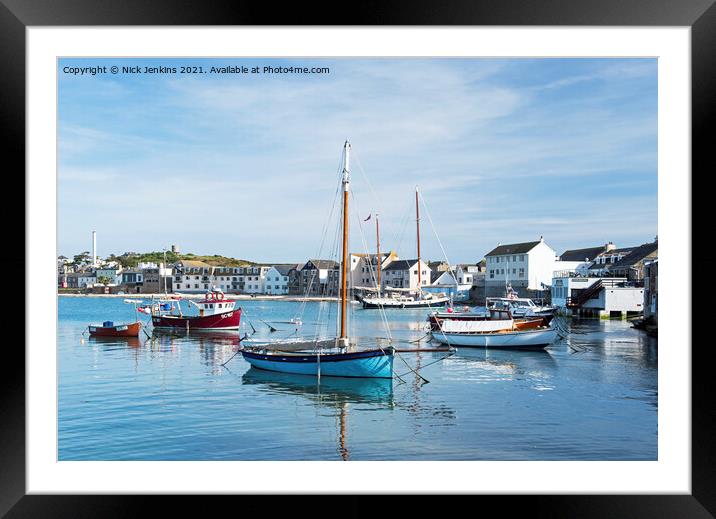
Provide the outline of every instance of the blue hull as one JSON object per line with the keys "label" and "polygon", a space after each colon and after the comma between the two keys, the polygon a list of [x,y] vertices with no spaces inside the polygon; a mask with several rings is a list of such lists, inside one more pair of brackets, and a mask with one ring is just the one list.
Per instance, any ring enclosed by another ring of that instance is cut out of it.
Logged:
{"label": "blue hull", "polygon": [[287,373],[318,376],[320,370],[320,376],[375,378],[393,378],[393,354],[392,349],[345,353],[324,353],[320,355],[320,363],[318,354],[269,354],[246,350],[242,350],[242,355],[245,360],[254,367],[265,370]]}

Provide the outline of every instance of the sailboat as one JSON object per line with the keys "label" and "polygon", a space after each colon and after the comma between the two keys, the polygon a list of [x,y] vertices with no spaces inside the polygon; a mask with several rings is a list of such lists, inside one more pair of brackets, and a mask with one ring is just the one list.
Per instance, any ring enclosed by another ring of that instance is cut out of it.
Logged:
{"label": "sailboat", "polygon": [[[347,284],[348,264],[348,239],[349,231],[348,206],[350,182],[350,144],[347,140],[344,145],[342,179],[342,243],[341,282],[340,298],[338,302],[340,314],[338,335],[334,339],[305,341],[305,351],[284,351],[262,347],[248,347],[241,350],[243,358],[254,367],[265,370],[288,373],[322,376],[380,378],[393,378],[393,360],[395,351],[393,347],[382,347],[359,350],[356,343],[351,341],[347,334],[347,310],[348,288]],[[292,350],[297,347],[294,342]]]}
{"label": "sailboat", "polygon": [[[448,304],[451,300],[448,295],[434,294],[422,290],[423,285],[421,263],[420,234],[419,192],[416,185],[415,196],[416,222],[417,250],[417,289],[390,287],[386,287],[386,292],[392,292],[392,296],[380,296],[380,281],[378,281],[378,293],[373,296],[364,296],[361,301],[363,308],[378,308],[382,309],[393,308],[407,309],[422,308],[431,308]],[[397,260],[396,263],[402,261],[408,269],[414,264],[412,260]],[[379,274],[381,267],[380,262],[377,267]],[[431,281],[428,277],[426,285]]]}

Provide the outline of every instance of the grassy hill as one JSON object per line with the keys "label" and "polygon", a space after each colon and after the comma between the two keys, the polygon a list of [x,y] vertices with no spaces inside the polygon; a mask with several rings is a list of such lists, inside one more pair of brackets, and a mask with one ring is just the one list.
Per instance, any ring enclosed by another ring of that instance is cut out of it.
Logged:
{"label": "grassy hill", "polygon": [[[202,261],[213,266],[226,266],[231,267],[250,266],[256,263],[246,260],[215,255],[197,255],[190,253],[182,254],[178,254],[166,251],[166,262],[171,263],[182,260],[189,260]],[[157,252],[135,253],[126,253],[119,256],[112,255],[106,259],[112,261],[117,261],[124,267],[134,267],[141,262],[149,262],[160,263],[164,261],[164,254],[161,250]]]}

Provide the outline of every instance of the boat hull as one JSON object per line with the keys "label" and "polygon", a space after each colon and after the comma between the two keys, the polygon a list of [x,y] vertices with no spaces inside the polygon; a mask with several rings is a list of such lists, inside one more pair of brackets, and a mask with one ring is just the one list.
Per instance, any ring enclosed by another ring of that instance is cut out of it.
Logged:
{"label": "boat hull", "polygon": [[391,308],[404,309],[427,308],[441,307],[449,303],[449,299],[431,300],[403,301],[395,301],[383,300],[379,302],[368,298],[363,298],[362,303],[364,309],[376,309],[380,308],[387,309]]}
{"label": "boat hull", "polygon": [[238,330],[240,326],[241,309],[223,313],[205,316],[172,316],[168,315],[158,316],[152,316],[152,322],[155,329],[180,329],[184,330],[188,329],[197,331],[202,330]]}
{"label": "boat hull", "polygon": [[432,335],[438,342],[452,346],[469,347],[499,348],[506,349],[542,349],[553,343],[557,337],[557,331],[551,327],[546,329],[491,333],[445,333],[438,331],[433,331]]}
{"label": "boat hull", "polygon": [[90,336],[99,337],[138,337],[141,326],[141,322],[134,322],[134,323],[118,325],[109,327],[96,326],[90,325],[88,328]]}
{"label": "boat hull", "polygon": [[393,349],[373,350],[345,353],[302,354],[266,353],[245,349],[241,351],[243,358],[253,367],[264,370],[286,373],[321,376],[372,378],[393,378]]}

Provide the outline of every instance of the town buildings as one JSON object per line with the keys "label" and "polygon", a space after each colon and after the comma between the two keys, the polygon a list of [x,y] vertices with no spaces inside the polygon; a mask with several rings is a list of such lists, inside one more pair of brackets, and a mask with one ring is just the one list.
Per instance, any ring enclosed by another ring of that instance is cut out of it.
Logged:
{"label": "town buildings", "polygon": [[644,262],[644,318],[655,325],[658,325],[658,259]]}
{"label": "town buildings", "polygon": [[499,245],[485,255],[487,274],[485,280],[485,291],[487,297],[497,297],[504,296],[508,285],[522,297],[543,297],[546,289],[548,290],[551,284],[556,260],[555,251],[545,243],[541,236],[539,241]]}
{"label": "town buildings", "polygon": [[415,290],[419,287],[427,287],[431,282],[431,269],[424,260],[410,259],[408,260],[394,260],[383,269],[381,279],[381,289],[389,287]]}
{"label": "town buildings", "polygon": [[301,295],[312,296],[337,296],[339,293],[340,271],[340,263],[332,260],[310,259],[301,268],[298,277],[298,282],[297,293]]}
{"label": "town buildings", "polygon": [[296,267],[290,264],[288,265],[275,265],[270,267],[265,274],[264,285],[264,293],[271,295],[287,295],[289,292],[289,272]]}
{"label": "town buildings", "polygon": [[[356,287],[368,287],[373,288],[377,286],[377,269],[378,259],[377,254],[365,254],[351,253],[350,258],[351,286]],[[383,270],[391,263],[399,258],[395,251],[390,251],[385,253],[381,253],[381,283]]]}
{"label": "town buildings", "polygon": [[552,303],[566,313],[574,313],[604,317],[625,317],[645,312],[651,300],[645,282],[645,266],[654,262],[658,252],[658,240],[633,247],[617,248],[611,241],[601,248],[582,249],[575,251],[566,251],[560,258],[574,259],[584,257],[585,261],[579,262],[572,268],[561,268],[554,271],[551,295]]}

